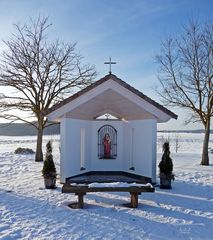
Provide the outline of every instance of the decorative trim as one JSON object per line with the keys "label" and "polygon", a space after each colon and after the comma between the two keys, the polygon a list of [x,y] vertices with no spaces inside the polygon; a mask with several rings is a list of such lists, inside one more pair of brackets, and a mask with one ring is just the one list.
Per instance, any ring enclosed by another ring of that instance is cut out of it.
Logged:
{"label": "decorative trim", "polygon": [[80,170],[84,170],[85,168],[85,128],[81,128],[81,133],[80,131],[81,136],[80,137],[81,141],[80,148],[80,166],[81,166]]}
{"label": "decorative trim", "polygon": [[133,156],[134,148],[133,150],[134,146],[134,128],[131,128],[130,144],[130,166],[129,170],[135,170],[133,160],[134,162],[134,158]]}

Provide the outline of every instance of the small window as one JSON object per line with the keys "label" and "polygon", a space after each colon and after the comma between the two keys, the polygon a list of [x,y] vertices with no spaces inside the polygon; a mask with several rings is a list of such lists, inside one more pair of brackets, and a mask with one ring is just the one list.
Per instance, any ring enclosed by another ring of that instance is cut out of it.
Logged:
{"label": "small window", "polygon": [[98,120],[121,120],[119,118],[111,114],[107,113],[101,115],[95,118]]}
{"label": "small window", "polygon": [[98,155],[99,159],[115,159],[117,156],[117,131],[113,126],[109,125],[103,125],[98,131]]}

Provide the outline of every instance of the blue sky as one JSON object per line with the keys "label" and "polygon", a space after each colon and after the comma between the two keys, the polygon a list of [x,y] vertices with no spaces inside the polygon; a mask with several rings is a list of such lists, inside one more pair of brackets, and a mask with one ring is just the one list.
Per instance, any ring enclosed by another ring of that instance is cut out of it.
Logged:
{"label": "blue sky", "polygon": [[[110,55],[117,63],[112,69],[113,73],[155,100],[159,102],[159,98],[155,93],[154,88],[158,83],[157,76],[157,66],[155,62],[154,57],[160,50],[161,41],[168,36],[176,36],[180,33],[183,26],[188,22],[190,18],[199,18],[200,21],[213,19],[213,0],[146,0],[65,0],[61,1],[51,0],[0,0],[0,40],[8,38],[13,30],[13,23],[24,23],[28,21],[30,17],[35,18],[39,15],[49,16],[49,21],[53,24],[49,30],[49,37],[53,39],[58,38],[66,42],[77,42],[77,48],[84,57],[84,61],[95,65],[99,74],[97,78],[100,78],[108,73],[108,68],[104,63]],[[160,126],[160,128],[176,129],[195,128],[200,127],[197,125],[184,126],[184,121],[187,115],[181,110],[171,109],[179,115],[179,121],[171,121],[165,125]],[[3,48],[3,45],[0,41],[0,52]]]}

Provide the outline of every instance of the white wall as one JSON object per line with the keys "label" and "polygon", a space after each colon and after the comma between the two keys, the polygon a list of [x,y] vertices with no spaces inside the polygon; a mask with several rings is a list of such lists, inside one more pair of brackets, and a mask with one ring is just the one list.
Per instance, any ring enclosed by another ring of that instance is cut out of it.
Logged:
{"label": "white wall", "polygon": [[[142,120],[125,122],[123,121],[89,121],[69,119],[64,118],[61,122],[61,182],[64,182],[67,177],[77,175],[89,171],[125,171],[149,177],[155,182],[156,174],[156,126],[157,124],[155,120]],[[105,124],[111,124],[117,131],[117,159],[98,159],[98,129]],[[81,128],[85,128],[85,170],[81,171]],[[128,169],[133,166],[135,168],[134,172]]]}
{"label": "white wall", "polygon": [[[152,178],[152,181],[155,182],[156,180],[156,128],[157,122],[154,120],[139,120],[137,121],[130,121],[126,124],[124,132],[125,145],[124,146],[125,157],[124,170],[133,173],[141,175]],[[128,169],[131,167],[134,167],[134,171]],[[131,148],[132,145],[132,150]]]}
{"label": "white wall", "polygon": [[[78,120],[63,118],[61,122],[61,163],[60,170],[61,178],[61,182],[65,182],[65,178],[72,176],[77,175],[86,171],[89,171],[90,167],[90,163],[91,149],[90,144],[86,144],[91,142],[91,122],[89,121]],[[81,166],[81,128],[85,128],[85,166],[83,167],[87,168],[83,171],[80,170]]]}

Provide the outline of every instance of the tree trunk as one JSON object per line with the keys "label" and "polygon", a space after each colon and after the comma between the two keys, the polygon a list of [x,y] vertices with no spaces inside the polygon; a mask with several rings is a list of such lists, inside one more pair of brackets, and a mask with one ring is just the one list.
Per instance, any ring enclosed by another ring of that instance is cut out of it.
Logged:
{"label": "tree trunk", "polygon": [[35,160],[36,162],[40,162],[43,161],[43,156],[42,147],[43,133],[43,129],[41,126],[38,130],[37,137],[37,142],[36,149]]}
{"label": "tree trunk", "polygon": [[209,144],[210,130],[210,120],[211,119],[207,120],[207,123],[205,127],[205,132],[203,145],[202,158],[201,165],[209,165],[209,159],[208,148]]}

